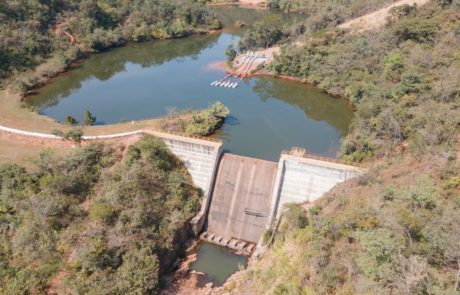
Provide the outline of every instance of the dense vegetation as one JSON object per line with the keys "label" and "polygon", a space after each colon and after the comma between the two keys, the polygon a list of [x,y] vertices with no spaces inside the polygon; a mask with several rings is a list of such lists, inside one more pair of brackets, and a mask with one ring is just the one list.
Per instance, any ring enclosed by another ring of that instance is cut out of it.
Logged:
{"label": "dense vegetation", "polygon": [[323,1],[301,0],[267,0],[269,7],[283,10],[283,11],[299,13],[313,18],[313,22],[323,23],[325,24],[331,22],[332,25],[340,23],[346,19],[358,17],[370,11],[373,11],[388,4],[395,2],[395,0],[327,0]]}
{"label": "dense vegetation", "polygon": [[77,151],[67,159],[58,159],[45,153],[38,163],[38,171],[31,173],[17,166],[0,166],[0,294],[41,294],[50,288],[58,294],[150,294],[159,289],[162,274],[167,272],[181,250],[182,242],[189,237],[188,222],[200,208],[200,195],[193,186],[184,166],[172,156],[162,141],[152,137],[145,137],[125,151],[98,144],[88,146]]}
{"label": "dense vegetation", "polygon": [[319,1],[295,0],[268,0],[268,6],[274,9],[280,9],[287,12],[294,12],[302,15],[302,17],[290,17],[294,19],[286,25],[282,24],[279,19],[271,17],[264,19],[253,24],[250,31],[241,39],[238,46],[240,51],[244,51],[272,46],[273,44],[282,42],[297,41],[306,37],[310,33],[319,30],[333,27],[349,19],[359,16],[383,6],[395,2],[392,0],[343,0],[339,1],[335,0]]}
{"label": "dense vegetation", "polygon": [[160,128],[163,130],[171,132],[176,132],[192,136],[207,136],[212,134],[223,125],[225,120],[231,112],[225,105],[218,101],[211,106],[205,109],[197,111],[189,110],[178,112],[174,109],[170,111],[170,115],[161,119]]}
{"label": "dense vegetation", "polygon": [[288,46],[271,66],[275,73],[294,76],[315,84],[331,93],[347,97],[356,106],[357,110],[351,134],[343,142],[343,154],[351,160],[359,161],[372,156],[386,154],[404,142],[409,142],[411,149],[417,153],[422,153],[442,147],[442,151],[449,151],[457,140],[457,134],[460,121],[460,36],[459,1],[442,5],[434,1],[420,8],[412,8],[404,7],[393,11],[393,20],[382,33],[349,34],[336,30],[323,31],[312,35],[310,41],[300,48]]}
{"label": "dense vegetation", "polygon": [[211,29],[220,28],[220,23],[201,3],[191,0],[155,0],[151,1],[143,0],[122,1],[90,0],[79,1],[73,0],[34,1],[18,0],[6,0],[0,2],[0,83],[13,74],[34,68],[38,65],[42,64],[34,73],[23,78],[17,86],[18,90],[24,91],[38,83],[64,69],[70,62],[87,53],[100,51],[110,47],[121,45],[131,41],[136,42],[157,39],[180,37],[195,33],[205,32]]}

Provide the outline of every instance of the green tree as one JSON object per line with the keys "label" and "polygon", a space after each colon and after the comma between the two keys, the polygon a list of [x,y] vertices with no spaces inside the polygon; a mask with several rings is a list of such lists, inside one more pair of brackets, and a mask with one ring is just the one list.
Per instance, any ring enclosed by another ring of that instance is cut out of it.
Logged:
{"label": "green tree", "polygon": [[226,50],[225,54],[226,54],[228,62],[229,61],[233,61],[237,55],[237,52],[234,47],[233,44],[230,44]]}
{"label": "green tree", "polygon": [[158,258],[149,248],[141,248],[139,249],[132,249],[123,255],[123,264],[118,269],[116,275],[116,284],[119,294],[135,293],[136,294],[151,294],[157,291],[159,279],[159,270],[160,270]]}
{"label": "green tree", "polygon": [[385,285],[387,281],[390,281],[392,276],[396,274],[398,259],[398,255],[403,247],[390,230],[384,229],[378,229],[373,231],[363,233],[359,235],[361,242],[362,249],[357,258],[358,265],[365,275],[377,282],[381,282]]}
{"label": "green tree", "polygon": [[77,127],[75,128],[73,128],[66,133],[64,134],[64,138],[70,140],[74,141],[76,143],[80,143],[84,134],[83,130],[81,128]]}
{"label": "green tree", "polygon": [[85,125],[93,125],[96,121],[96,117],[92,115],[92,114],[88,109],[86,112],[85,110],[83,121]]}
{"label": "green tree", "polygon": [[78,124],[77,118],[76,120],[73,116],[69,115],[67,115],[65,120],[67,125],[72,126],[74,126]]}

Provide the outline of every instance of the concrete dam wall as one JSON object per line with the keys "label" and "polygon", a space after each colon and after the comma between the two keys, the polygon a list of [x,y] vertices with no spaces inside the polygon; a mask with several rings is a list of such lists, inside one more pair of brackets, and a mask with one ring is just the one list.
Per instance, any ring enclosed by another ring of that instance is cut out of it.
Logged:
{"label": "concrete dam wall", "polygon": [[204,196],[200,212],[190,223],[195,234],[198,235],[204,225],[209,207],[211,197],[211,193],[218,164],[222,151],[222,142],[183,136],[165,133],[153,131],[144,131],[144,133],[156,136],[162,139],[172,152],[183,162],[191,176],[195,185],[203,190]]}
{"label": "concrete dam wall", "polygon": [[199,236],[208,241],[249,253],[260,240],[265,230],[271,227],[273,223],[280,214],[284,203],[302,203],[315,201],[337,184],[361,175],[365,170],[357,167],[343,164],[333,159],[320,158],[309,155],[303,149],[294,149],[290,152],[283,153],[278,163],[257,159],[228,154],[222,154],[222,143],[218,142],[151,131],[144,132],[162,138],[166,144],[175,155],[184,162],[196,186],[202,189],[205,194],[200,213],[191,222],[192,229],[197,236],[204,228],[205,232]]}
{"label": "concrete dam wall", "polygon": [[304,153],[300,155],[292,155],[287,153],[282,154],[278,165],[277,176],[273,190],[273,195],[271,207],[271,212],[267,226],[270,226],[276,217],[280,215],[282,206],[287,203],[298,203],[313,202],[321,197],[336,185],[345,181],[361,175],[364,171],[364,169],[335,162],[313,158]]}
{"label": "concrete dam wall", "polygon": [[207,232],[214,234],[228,240],[232,238],[249,242],[257,243],[265,230],[269,213],[272,194],[272,190],[275,179],[277,168],[277,163],[234,155],[228,154],[224,154],[220,162],[218,173],[213,192],[207,220]]}
{"label": "concrete dam wall", "polygon": [[209,196],[212,189],[213,181],[219,158],[222,151],[222,142],[189,137],[166,133],[151,131],[144,132],[156,136],[162,139],[172,152],[181,160],[187,168],[196,186],[202,189],[205,196]]}

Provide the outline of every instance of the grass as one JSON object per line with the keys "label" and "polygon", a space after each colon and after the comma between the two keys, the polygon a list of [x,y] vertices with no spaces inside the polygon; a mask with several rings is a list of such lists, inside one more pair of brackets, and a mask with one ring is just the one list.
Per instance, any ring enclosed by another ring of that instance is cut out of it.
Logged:
{"label": "grass", "polygon": [[28,169],[32,169],[36,168],[35,161],[41,153],[48,151],[58,156],[66,156],[73,150],[72,145],[64,145],[59,147],[40,141],[33,143],[29,141],[19,140],[12,140],[7,134],[6,136],[0,135],[0,164],[16,164]]}
{"label": "grass", "polygon": [[[72,151],[74,146],[72,142],[53,141],[43,140],[35,138],[28,138],[0,132],[0,164],[17,164],[29,168],[34,168],[34,160],[37,159],[42,152],[49,151],[59,156],[64,156],[68,154]],[[71,128],[50,118],[34,112],[22,106],[20,97],[4,89],[0,93],[0,125],[27,131],[47,133],[52,133],[53,130],[58,130],[67,131]],[[134,131],[142,129],[158,129],[158,124],[161,119],[150,119],[152,120],[135,121],[133,125],[131,122],[100,126],[87,126],[83,127],[85,135],[97,135],[119,133]]]}
{"label": "grass", "polygon": [[[2,106],[0,109],[0,125],[8,127],[22,130],[35,132],[50,133],[54,130],[69,131],[69,127],[50,118],[31,111],[29,109],[22,106],[20,96],[12,93],[8,90],[2,90],[0,93],[0,105]],[[139,130],[142,129],[158,129],[158,123],[161,119],[150,119],[140,121],[121,123],[110,125],[88,126],[83,127],[85,135],[98,135],[120,133]]]}

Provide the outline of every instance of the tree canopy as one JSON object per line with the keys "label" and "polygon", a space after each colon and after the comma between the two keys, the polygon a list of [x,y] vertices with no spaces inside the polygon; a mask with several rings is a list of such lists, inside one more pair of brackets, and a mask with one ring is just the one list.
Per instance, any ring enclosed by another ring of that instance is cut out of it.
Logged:
{"label": "tree canopy", "polygon": [[44,293],[50,288],[59,294],[155,294],[160,286],[160,278],[171,266],[182,249],[183,241],[190,235],[188,222],[200,208],[200,193],[194,187],[184,165],[172,155],[162,141],[153,137],[145,137],[125,151],[117,150],[102,144],[95,144],[79,149],[68,159],[61,159],[48,154],[43,154],[37,164],[38,171],[32,173],[14,165],[0,166],[0,293],[15,294]]}

